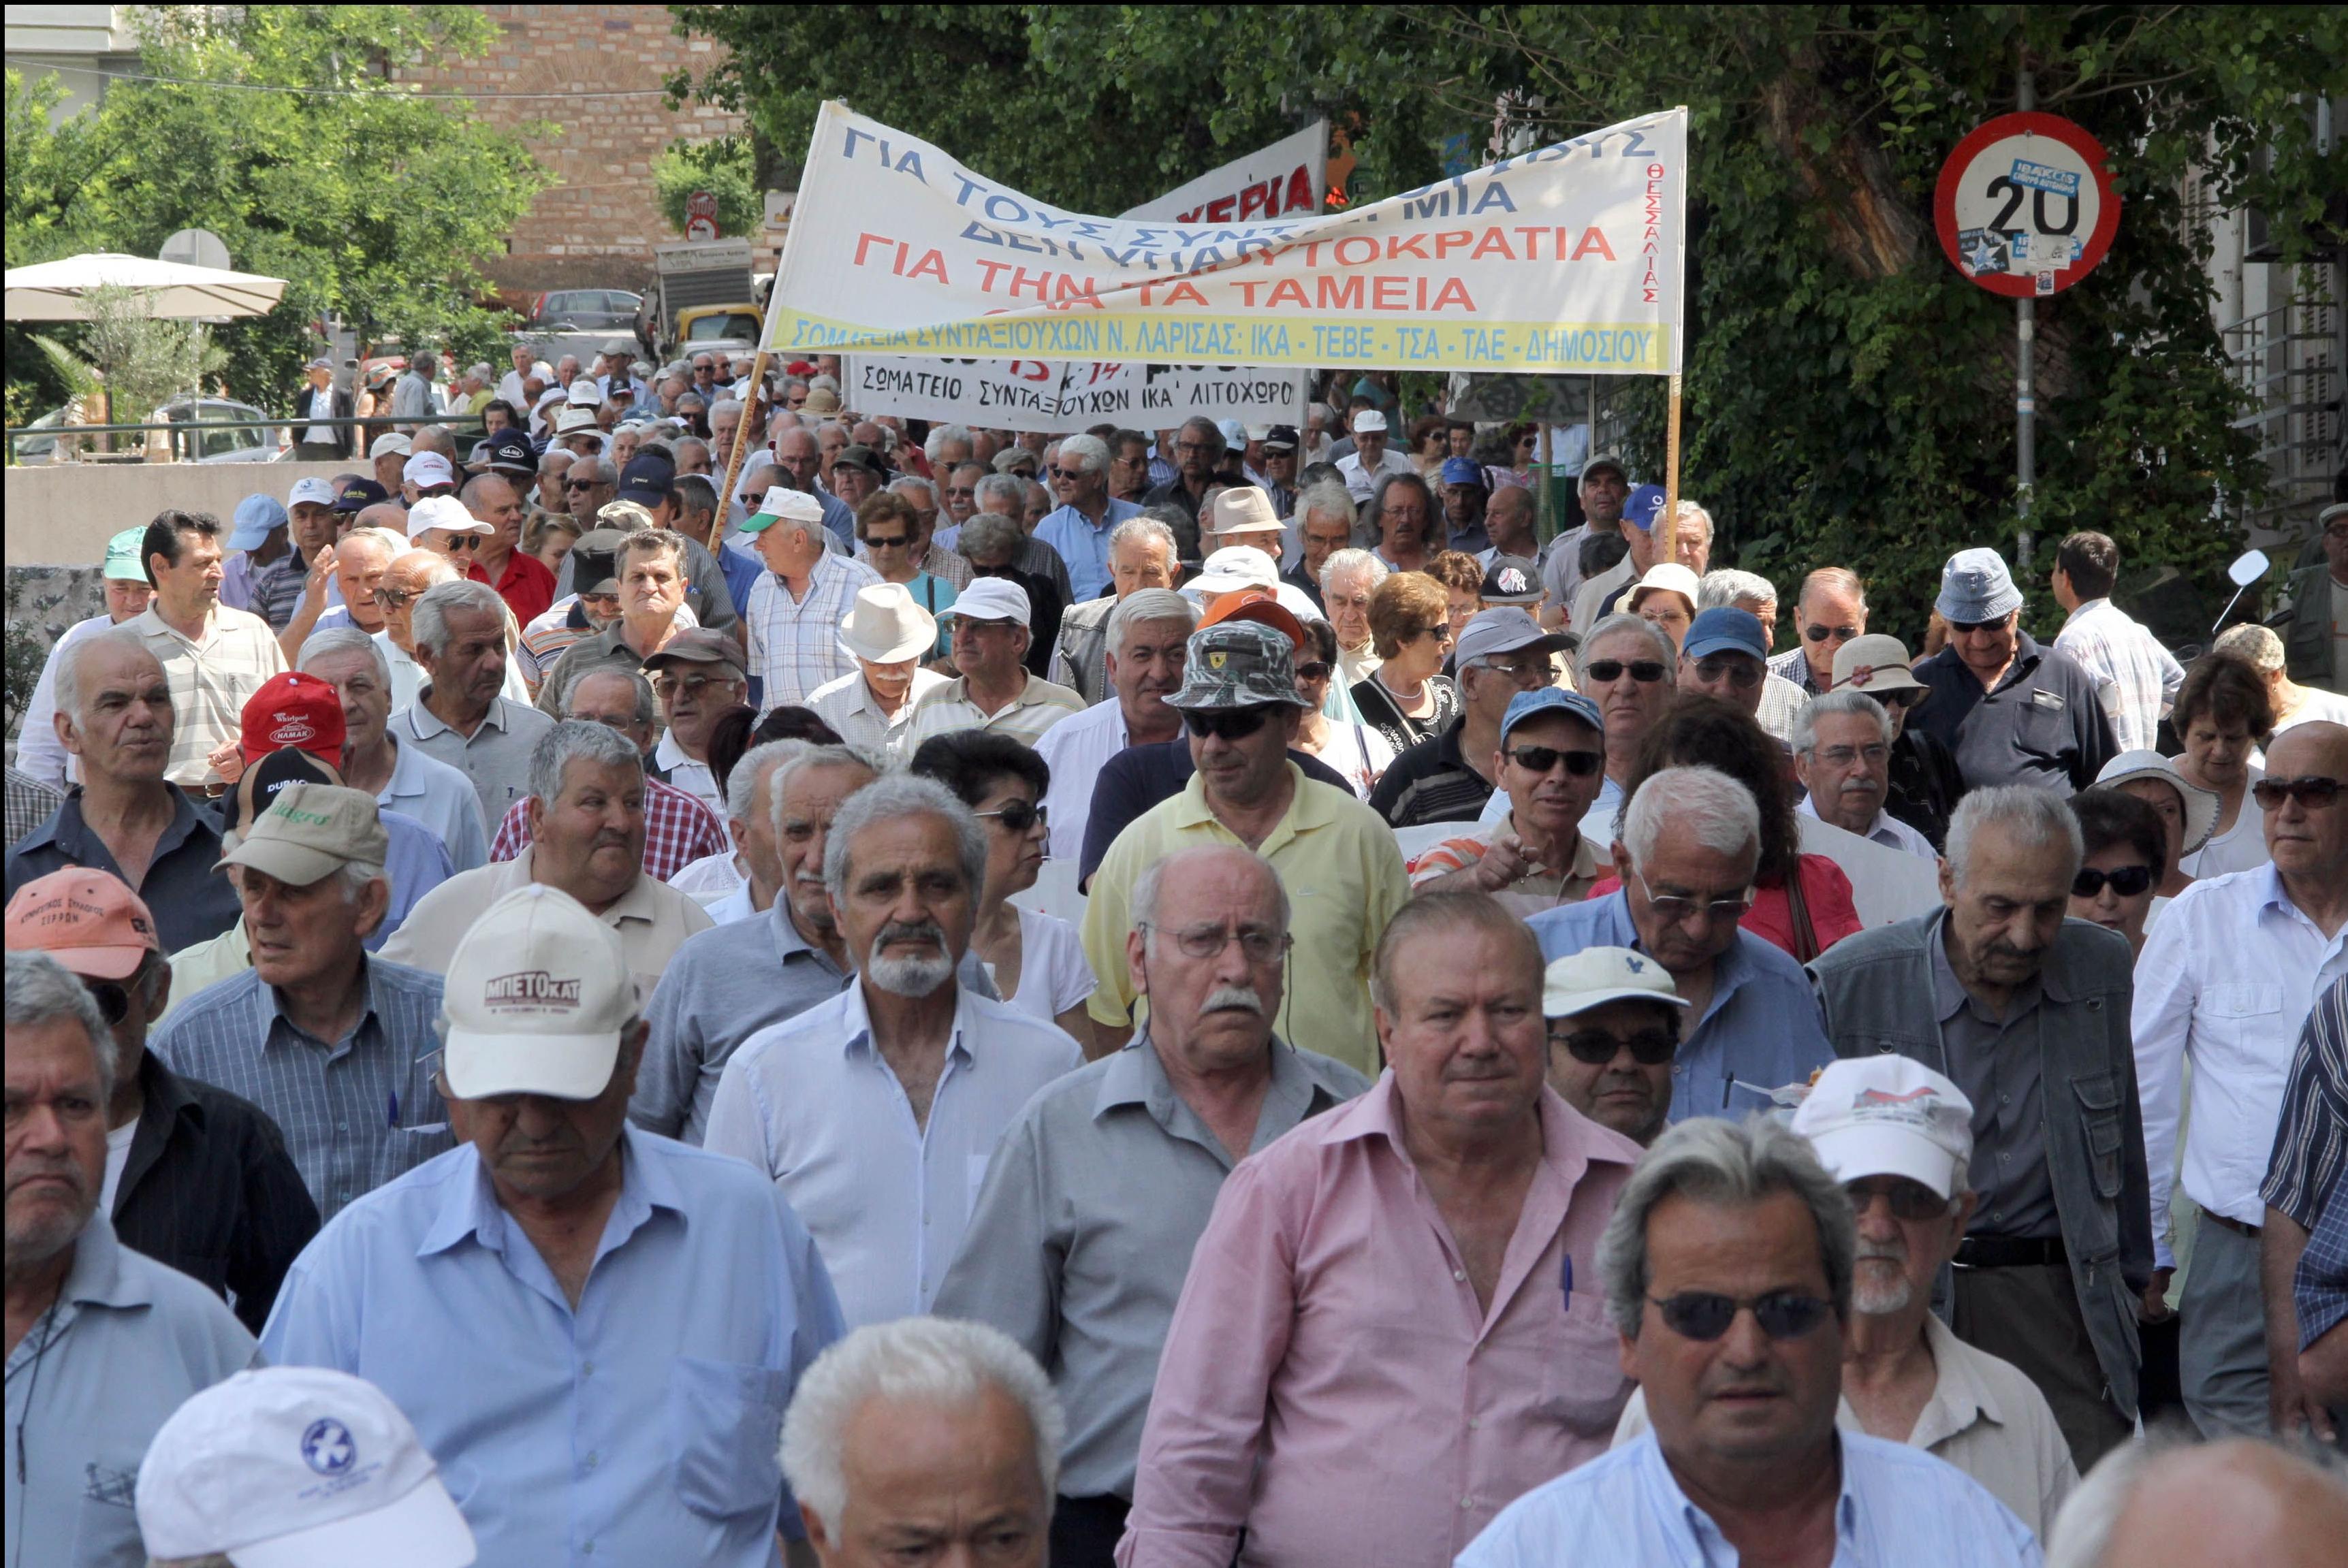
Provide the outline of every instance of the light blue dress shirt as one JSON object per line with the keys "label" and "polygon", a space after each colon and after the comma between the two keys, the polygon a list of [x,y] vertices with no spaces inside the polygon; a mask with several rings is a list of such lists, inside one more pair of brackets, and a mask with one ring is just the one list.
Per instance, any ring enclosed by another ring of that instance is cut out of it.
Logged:
{"label": "light blue dress shirt", "polygon": [[1073,591],[1072,602],[1080,603],[1105,596],[1110,591],[1108,534],[1120,523],[1139,514],[1142,508],[1135,503],[1107,497],[1102,523],[1097,527],[1070,505],[1058,507],[1040,519],[1034,536],[1058,552],[1068,571]]}
{"label": "light blue dress shirt", "polygon": [[386,832],[386,877],[390,897],[384,919],[362,944],[371,952],[378,951],[423,897],[454,874],[449,851],[425,824],[398,810],[381,810],[378,816]]}
{"label": "light blue dress shirt", "polygon": [[74,1258],[56,1302],[7,1356],[5,1372],[5,1531],[6,1568],[136,1568],[146,1561],[134,1509],[136,1476],[152,1437],[187,1398],[258,1362],[253,1339],[222,1302],[197,1280],[120,1245],[106,1215],[94,1213],[76,1239]]}
{"label": "light blue dress shirt", "polygon": [[[1520,1497],[1501,1512],[1457,1560],[1455,1568],[1577,1568],[1585,1563],[1610,1568],[1735,1568],[1740,1557],[1710,1517],[1690,1501],[1675,1481],[1652,1432]],[[2040,1568],[2041,1548],[2027,1526],[1969,1476],[1926,1452],[1858,1433],[1839,1431],[1841,1473],[1832,1568]]]}
{"label": "light blue dress shirt", "polygon": [[808,1234],[772,1188],[735,1162],[626,1128],[621,1188],[576,1309],[519,1225],[510,1221],[473,1147],[465,1143],[349,1206],[317,1236],[289,1272],[263,1337],[272,1362],[332,1367],[374,1381],[409,1417],[475,1535],[483,1568],[637,1564],[769,1568],[778,1561],[774,1532],[802,1532],[776,1458],[782,1417],[805,1367],[842,1332],[837,1302]]}
{"label": "light blue dress shirt", "polygon": [[[443,844],[454,875],[488,864],[488,843],[478,794],[467,774],[410,745],[396,747],[394,771],[385,789],[377,796],[379,806],[398,811],[424,824]],[[386,931],[396,924],[386,920]]]}
{"label": "light blue dress shirt", "polygon": [[[1767,1091],[1807,1080],[1812,1071],[1835,1060],[1807,975],[1789,954],[1741,928],[1735,942],[1716,961],[1714,993],[1700,1020],[1684,1027],[1674,1066],[1671,1123],[1703,1115],[1739,1117],[1773,1107]],[[1628,909],[1626,894],[1619,889],[1608,896],[1540,913],[1529,920],[1546,962],[1593,947],[1609,946],[1644,951]]]}
{"label": "light blue dress shirt", "polygon": [[917,1122],[902,1087],[874,1043],[861,983],[748,1039],[726,1062],[709,1112],[704,1147],[747,1161],[771,1178],[816,1239],[850,1327],[863,1327],[927,1311],[958,1249],[997,1143],[1016,1114],[1043,1086],[1085,1064],[1075,1040],[1047,1022],[960,987],[946,1059],[925,1122]]}

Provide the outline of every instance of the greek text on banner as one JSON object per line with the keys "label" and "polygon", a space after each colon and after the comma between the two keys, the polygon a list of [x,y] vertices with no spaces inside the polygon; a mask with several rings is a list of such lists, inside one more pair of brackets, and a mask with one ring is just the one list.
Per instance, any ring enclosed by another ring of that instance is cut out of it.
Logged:
{"label": "greek text on banner", "polygon": [[1355,364],[1448,370],[1666,374],[1681,368],[1686,117],[1683,108],[1623,123],[1358,209],[1227,224],[1126,220],[1064,212],[974,175],[932,146],[828,102],[819,115],[798,204],[767,315],[770,346],[914,356],[1263,365]]}
{"label": "greek text on banner", "polygon": [[954,360],[857,354],[845,360],[842,388],[850,405],[863,414],[1064,434],[1107,422],[1150,431],[1169,426],[1194,415],[1253,425],[1302,425],[1309,374],[1303,369],[1018,360]]}

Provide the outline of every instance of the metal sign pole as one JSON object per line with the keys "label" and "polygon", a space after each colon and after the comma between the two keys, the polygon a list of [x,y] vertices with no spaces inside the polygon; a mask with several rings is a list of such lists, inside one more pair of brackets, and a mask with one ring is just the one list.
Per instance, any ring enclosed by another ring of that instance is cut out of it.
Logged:
{"label": "metal sign pole", "polygon": [[[2016,299],[2017,365],[2016,375],[2016,510],[2020,525],[2016,545],[2016,567],[2029,568],[2033,546],[2031,525],[2034,487],[2034,347],[2035,298]],[[2035,110],[2034,76],[2025,66],[2018,75],[2018,108],[2023,113]]]}

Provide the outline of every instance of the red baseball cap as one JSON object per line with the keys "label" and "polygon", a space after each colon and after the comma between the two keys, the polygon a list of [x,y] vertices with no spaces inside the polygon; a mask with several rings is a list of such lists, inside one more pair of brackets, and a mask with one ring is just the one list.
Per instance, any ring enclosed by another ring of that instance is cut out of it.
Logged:
{"label": "red baseball cap", "polygon": [[1274,593],[1262,589],[1244,589],[1222,595],[1200,620],[1200,629],[1228,621],[1246,620],[1266,625],[1287,638],[1295,651],[1303,651],[1307,636],[1302,624],[1292,613],[1278,602]]}
{"label": "red baseball cap", "polygon": [[108,873],[69,866],[24,884],[5,906],[5,945],[10,950],[45,950],[77,975],[117,981],[133,974],[149,953],[161,951],[149,907],[122,881]]}
{"label": "red baseball cap", "polygon": [[258,689],[242,708],[240,749],[247,764],[283,748],[299,748],[339,768],[345,738],[345,723],[339,693],[332,684],[307,673],[294,671],[276,675]]}

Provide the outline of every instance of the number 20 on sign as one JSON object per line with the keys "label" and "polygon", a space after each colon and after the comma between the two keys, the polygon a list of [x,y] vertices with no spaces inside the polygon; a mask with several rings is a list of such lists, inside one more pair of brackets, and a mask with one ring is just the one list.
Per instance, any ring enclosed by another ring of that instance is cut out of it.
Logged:
{"label": "number 20 on sign", "polygon": [[1943,251],[1962,274],[1988,292],[2017,299],[2054,294],[2079,281],[2105,257],[2117,227],[2121,201],[2110,180],[2107,156],[2096,139],[2076,124],[2057,115],[2024,111],[1998,117],[1977,128],[1957,146],[1941,170],[1935,194],[1935,224]]}

